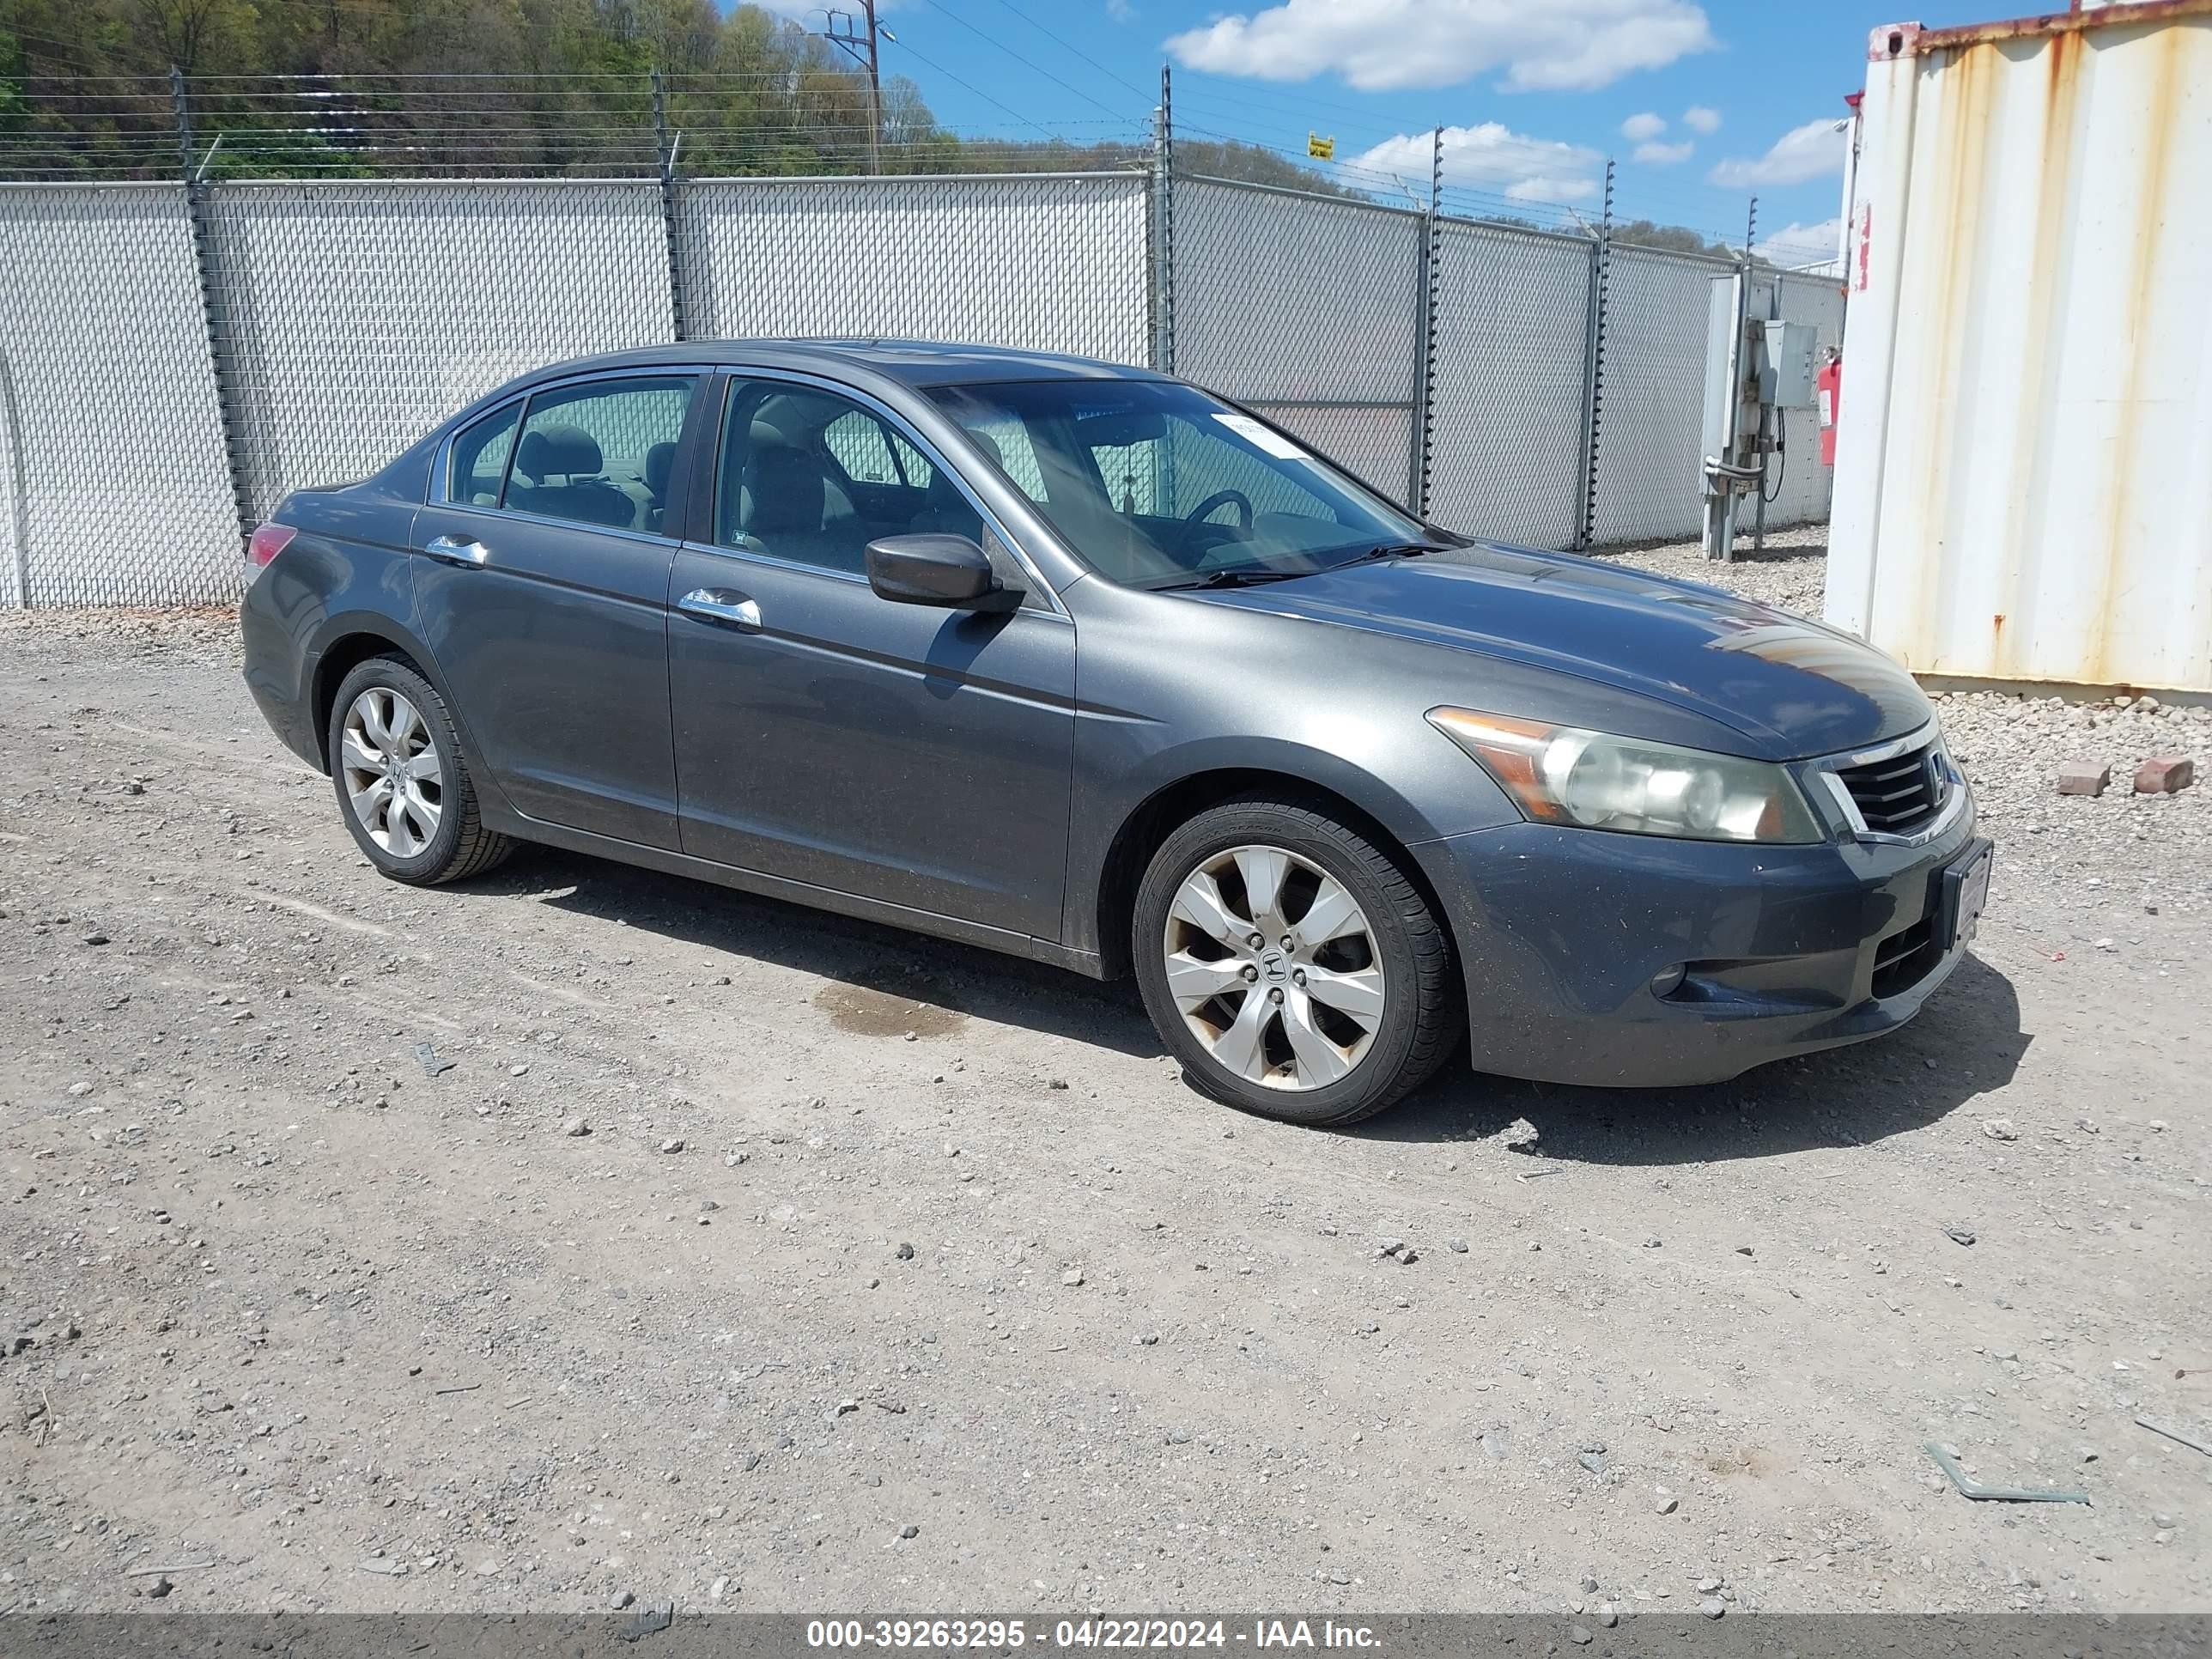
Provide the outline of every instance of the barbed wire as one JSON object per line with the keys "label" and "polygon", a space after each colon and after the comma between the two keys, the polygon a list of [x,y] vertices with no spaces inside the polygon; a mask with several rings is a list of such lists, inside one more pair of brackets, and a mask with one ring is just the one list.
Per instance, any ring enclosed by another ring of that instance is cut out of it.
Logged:
{"label": "barbed wire", "polygon": [[[799,66],[774,70],[636,72],[387,71],[307,75],[216,74],[185,76],[182,103],[191,130],[189,161],[178,122],[177,88],[168,76],[18,75],[16,111],[0,133],[0,179],[174,179],[187,165],[199,178],[653,177],[665,163],[690,176],[1121,170],[1150,164],[1151,122],[1139,117],[1056,118],[1048,125],[995,101],[1006,120],[959,128],[903,124],[896,106],[875,117],[866,81],[841,70]],[[1425,212],[1429,201],[1428,155],[1402,173],[1372,161],[1373,148],[1341,161],[1316,157],[1240,120],[1200,114],[1197,124],[1176,124],[1184,167]],[[1449,154],[1438,206],[1447,216],[1588,237],[1599,234],[1595,206],[1572,199],[1540,169],[1462,153]],[[1707,204],[1692,212],[1656,210],[1639,216],[1696,235],[1708,248],[1734,248],[1741,232],[1714,231]],[[1810,263],[1830,251],[1815,238],[1790,238],[1757,250],[1771,264]],[[1616,204],[1616,222],[1639,217],[1633,200]]]}

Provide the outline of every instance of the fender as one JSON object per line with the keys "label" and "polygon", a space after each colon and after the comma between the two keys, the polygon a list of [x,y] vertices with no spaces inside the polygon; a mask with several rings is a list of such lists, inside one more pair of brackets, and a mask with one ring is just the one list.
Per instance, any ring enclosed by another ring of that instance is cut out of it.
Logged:
{"label": "fender", "polygon": [[[319,708],[322,697],[350,667],[350,660],[325,681],[324,665],[332,647],[366,637],[375,638],[404,653],[446,703],[468,754],[480,753],[462,705],[453,697],[434,653],[412,628],[379,611],[358,610],[331,615],[315,629],[304,655],[301,687],[302,706],[311,710]],[[478,799],[480,811],[501,822],[521,822],[487,767],[471,767],[469,775]],[[314,734],[319,769],[329,774],[328,756],[323,751],[323,734],[319,729]],[[349,659],[376,653],[348,652]]]}
{"label": "fender", "polygon": [[1336,751],[1285,738],[1249,734],[1195,738],[1154,751],[1108,776],[1077,776],[1061,939],[1073,950],[1111,961],[1120,947],[1101,935],[1102,907],[1109,886],[1141,872],[1115,868],[1132,828],[1151,828],[1149,818],[1162,799],[1199,779],[1258,773],[1283,778],[1285,793],[1324,790],[1348,803],[1407,849],[1476,828],[1521,822],[1520,814],[1486,773],[1425,723],[1401,733],[1392,745],[1397,772],[1419,785],[1419,799],[1383,782],[1370,768]]}

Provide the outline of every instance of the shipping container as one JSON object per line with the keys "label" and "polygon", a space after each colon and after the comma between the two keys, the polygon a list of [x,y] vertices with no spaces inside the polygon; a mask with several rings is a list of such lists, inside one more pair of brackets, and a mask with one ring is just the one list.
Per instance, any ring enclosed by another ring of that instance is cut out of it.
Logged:
{"label": "shipping container", "polygon": [[2153,0],[1944,30],[1899,24],[1873,31],[1845,252],[1847,305],[1826,615],[1927,675],[2059,684],[2212,690],[2212,0]]}

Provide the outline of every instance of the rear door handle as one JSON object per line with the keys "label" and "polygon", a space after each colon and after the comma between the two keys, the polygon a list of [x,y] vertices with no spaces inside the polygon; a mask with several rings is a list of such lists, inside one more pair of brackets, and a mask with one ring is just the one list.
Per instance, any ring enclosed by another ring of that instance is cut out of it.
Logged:
{"label": "rear door handle", "polygon": [[744,632],[758,633],[763,626],[759,608],[754,599],[732,591],[700,588],[689,592],[678,602],[678,608],[686,614],[704,622]]}
{"label": "rear door handle", "polygon": [[483,568],[488,562],[489,551],[482,543],[472,540],[464,540],[444,534],[429,538],[423,550],[428,556],[444,562],[465,568]]}

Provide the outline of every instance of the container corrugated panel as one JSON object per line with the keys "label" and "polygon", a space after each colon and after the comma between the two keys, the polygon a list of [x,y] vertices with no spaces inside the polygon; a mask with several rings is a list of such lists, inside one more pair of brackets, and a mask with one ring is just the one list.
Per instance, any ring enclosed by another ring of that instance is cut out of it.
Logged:
{"label": "container corrugated panel", "polygon": [[1871,37],[1853,243],[1826,614],[1925,673],[2052,683],[2212,690],[2212,0],[2161,0],[1960,29],[1878,28]]}

